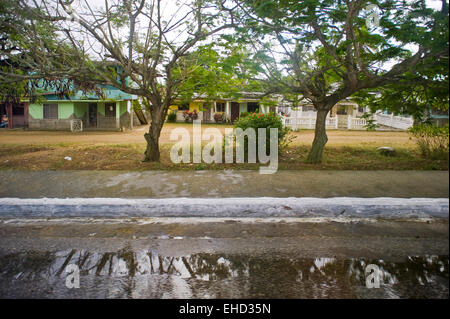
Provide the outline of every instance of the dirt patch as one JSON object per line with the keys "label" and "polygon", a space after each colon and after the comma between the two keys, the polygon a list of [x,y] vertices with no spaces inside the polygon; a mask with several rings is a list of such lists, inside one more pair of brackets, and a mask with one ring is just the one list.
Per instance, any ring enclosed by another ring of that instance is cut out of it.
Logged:
{"label": "dirt patch", "polygon": [[[148,130],[148,126],[141,126],[132,131],[122,132],[101,132],[95,131],[75,133],[68,132],[48,131],[16,131],[4,130],[0,131],[0,144],[31,144],[35,145],[40,144],[71,144],[75,143],[86,144],[125,144],[129,143],[138,144],[145,144],[144,133]],[[331,130],[327,132],[329,140],[327,145],[378,146],[387,146],[409,148],[415,147],[414,143],[406,132],[391,132],[377,131],[373,132],[363,131],[349,131]],[[160,143],[170,143],[170,133],[175,128],[186,128],[192,136],[192,124],[178,123],[166,123],[163,128],[160,139]],[[293,144],[300,144],[311,145],[314,137],[314,130],[304,130],[299,132],[293,132],[294,137]],[[230,128],[232,125],[203,124],[201,128],[216,127],[224,134],[225,128]]]}

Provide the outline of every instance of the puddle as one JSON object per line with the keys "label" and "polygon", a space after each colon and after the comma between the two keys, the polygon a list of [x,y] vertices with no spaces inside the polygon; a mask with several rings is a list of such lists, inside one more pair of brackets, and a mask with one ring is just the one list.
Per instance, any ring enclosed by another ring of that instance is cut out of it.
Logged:
{"label": "puddle", "polygon": [[[50,252],[29,251],[0,256],[0,298],[31,298],[114,298],[449,298],[449,256],[410,256],[394,262],[361,258],[346,259],[326,258],[303,258],[299,256],[264,256],[258,257],[239,254],[213,254],[203,253],[184,256],[165,256],[151,251],[124,249],[113,252],[104,252],[70,249],[64,251]],[[365,284],[365,267],[370,264],[378,265],[382,277],[380,288],[367,288]],[[76,264],[80,270],[80,288],[68,289],[65,284],[67,274],[65,270],[70,264]]]}

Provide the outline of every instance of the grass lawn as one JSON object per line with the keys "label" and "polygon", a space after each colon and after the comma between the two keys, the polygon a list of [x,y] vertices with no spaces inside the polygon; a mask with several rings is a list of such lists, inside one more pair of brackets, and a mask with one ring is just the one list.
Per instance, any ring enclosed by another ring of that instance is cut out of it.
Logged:
{"label": "grass lawn", "polygon": [[[0,144],[0,169],[49,170],[177,170],[230,169],[257,169],[260,164],[175,164],[170,161],[169,153],[172,143],[161,143],[161,163],[142,162],[145,143],[110,144],[60,143],[57,144]],[[376,145],[363,143],[343,145],[339,144],[326,145],[323,164],[317,165],[307,164],[305,161],[310,145],[298,143],[293,143],[279,155],[279,169],[324,169],[369,170],[448,170],[448,160],[431,160],[423,158],[414,147],[407,145],[403,147],[396,147],[397,155],[393,157],[387,157],[376,153]],[[73,159],[70,161],[63,159],[68,155]]]}
{"label": "grass lawn", "polygon": [[[53,170],[150,170],[235,169],[258,169],[260,164],[175,164],[170,161],[169,152],[173,142],[169,141],[172,129],[180,127],[186,128],[192,135],[192,124],[182,123],[165,123],[161,135],[161,163],[142,163],[145,146],[144,133],[148,130],[148,126],[141,126],[132,131],[122,132],[104,132],[97,131],[76,133],[52,131],[0,130],[0,169]],[[279,169],[332,169],[369,170],[384,169],[415,170],[448,170],[448,160],[431,160],[423,158],[418,152],[416,145],[406,132],[329,130],[327,133],[329,140],[326,146],[323,163],[319,165],[306,164],[305,160],[314,137],[314,130],[303,130],[299,132],[292,132],[292,144],[279,155]],[[398,151],[396,157],[386,157],[377,153],[376,148],[382,146],[392,146]],[[203,128],[216,127],[223,133],[229,125],[205,124]],[[69,162],[63,158],[69,156],[73,159]]]}

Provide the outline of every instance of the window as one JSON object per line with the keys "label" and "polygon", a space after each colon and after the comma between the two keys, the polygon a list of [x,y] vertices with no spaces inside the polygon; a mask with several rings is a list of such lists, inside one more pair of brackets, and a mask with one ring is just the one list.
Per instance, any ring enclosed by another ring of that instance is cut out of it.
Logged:
{"label": "window", "polygon": [[43,105],[44,113],[43,115],[44,119],[58,119],[58,104],[54,103],[56,104],[45,104]]}
{"label": "window", "polygon": [[225,112],[225,103],[221,102],[216,102],[216,112]]}
{"label": "window", "polygon": [[259,103],[255,102],[248,102],[247,105],[247,111],[250,113],[256,112],[257,111],[259,107]]}
{"label": "window", "polygon": [[116,104],[114,103],[106,103],[105,106],[105,117],[116,117]]}
{"label": "window", "polygon": [[185,110],[189,110],[189,103],[184,103],[180,105],[178,105],[178,110],[185,111]]}
{"label": "window", "polygon": [[345,106],[338,106],[337,113],[339,115],[347,115],[347,107]]}

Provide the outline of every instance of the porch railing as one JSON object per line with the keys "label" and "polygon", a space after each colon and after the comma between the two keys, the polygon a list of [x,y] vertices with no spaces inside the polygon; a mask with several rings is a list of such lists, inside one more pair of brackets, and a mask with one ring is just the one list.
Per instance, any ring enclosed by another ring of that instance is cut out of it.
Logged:
{"label": "porch railing", "polygon": [[413,126],[414,122],[413,118],[411,117],[394,116],[392,113],[391,115],[380,113],[376,113],[374,117],[376,121],[377,124],[381,124],[382,125],[399,129],[406,130],[412,126]]}
{"label": "porch railing", "polygon": [[367,121],[365,119],[361,118],[356,118],[349,116],[348,115],[347,123],[347,127],[348,129],[357,130],[362,130],[366,129],[365,126],[367,123]]}
{"label": "porch railing", "polygon": [[[289,127],[294,130],[301,129],[315,129],[316,118],[314,117],[282,117],[283,125]],[[336,117],[330,118],[332,117],[328,117],[326,120],[326,128],[331,129],[337,129],[338,127],[338,120]]]}

